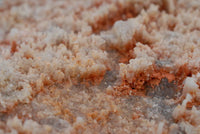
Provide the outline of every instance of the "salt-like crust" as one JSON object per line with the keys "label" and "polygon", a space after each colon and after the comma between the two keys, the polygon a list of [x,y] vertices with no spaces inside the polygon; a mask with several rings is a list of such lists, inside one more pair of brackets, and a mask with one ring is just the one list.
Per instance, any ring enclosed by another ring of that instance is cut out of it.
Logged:
{"label": "salt-like crust", "polygon": [[[79,133],[156,133],[160,134],[173,133],[191,133],[198,134],[200,131],[200,72],[200,18],[200,0],[195,0],[191,1],[187,0],[147,0],[143,1],[137,0],[104,0],[100,1],[96,0],[68,0],[64,1],[48,0],[36,0],[32,1],[22,0],[14,0],[12,1],[0,0],[0,133],[70,133],[74,134]],[[159,96],[148,97],[147,90],[149,88],[158,92],[164,88],[168,89],[172,89],[171,85],[178,88],[172,93],[176,93],[174,98],[168,99],[167,97]]]}

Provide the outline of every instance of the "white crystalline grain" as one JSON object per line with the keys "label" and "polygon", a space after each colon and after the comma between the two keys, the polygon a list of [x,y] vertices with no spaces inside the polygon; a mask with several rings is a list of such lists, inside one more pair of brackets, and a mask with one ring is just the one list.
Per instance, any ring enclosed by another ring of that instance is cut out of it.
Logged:
{"label": "white crystalline grain", "polygon": [[183,95],[186,95],[188,93],[195,93],[199,91],[199,87],[196,83],[195,79],[190,77],[187,77],[185,80],[183,90]]}

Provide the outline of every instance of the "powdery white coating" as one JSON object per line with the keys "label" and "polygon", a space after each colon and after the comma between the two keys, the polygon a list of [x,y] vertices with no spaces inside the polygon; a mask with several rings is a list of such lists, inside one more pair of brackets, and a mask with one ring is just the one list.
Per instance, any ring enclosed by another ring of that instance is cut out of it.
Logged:
{"label": "powdery white coating", "polygon": [[165,125],[164,122],[160,122],[162,123],[159,123],[157,131],[157,134],[162,134],[163,130],[163,126]]}
{"label": "powdery white coating", "polygon": [[186,106],[188,102],[190,102],[192,98],[190,94],[187,94],[187,95],[183,102],[182,101],[182,105],[178,105],[175,109],[173,113],[173,115],[175,119],[179,117],[177,116],[182,116],[186,110]]}
{"label": "powdery white coating", "polygon": [[131,62],[127,65],[126,65],[122,63],[120,65],[120,72],[122,76],[123,77],[127,78],[131,84],[132,80],[132,78],[133,78],[135,74],[137,74],[141,72],[145,72],[152,64],[152,62],[145,58],[140,58],[138,59],[133,59],[128,62]]}
{"label": "powdery white coating", "polygon": [[[186,121],[181,123],[184,125],[182,125],[187,133],[191,132],[198,133],[200,129],[199,130],[200,126],[200,112],[194,105],[191,110],[188,110],[187,107],[187,103],[195,100],[198,102],[199,102],[199,96],[200,90],[198,84],[197,86],[197,81],[199,81],[199,73],[195,75],[194,75],[191,77],[187,77],[185,80],[183,88],[183,92],[182,96],[186,96],[187,97],[183,100],[182,105],[178,105],[175,109],[173,113],[173,117],[181,122],[182,120]],[[189,125],[186,125],[187,124]]]}
{"label": "powdery white coating", "polygon": [[181,123],[182,124],[180,126],[184,129],[186,133],[190,133],[190,132],[194,133],[198,133],[200,129],[200,111],[195,108],[197,107],[193,106],[191,110],[188,110],[186,106],[188,102],[190,102],[192,98],[193,97],[189,94],[187,94],[186,98],[183,100],[182,105],[179,105],[174,109],[173,114],[174,119]]}
{"label": "powdery white coating", "polygon": [[[12,118],[14,119],[9,119],[6,124],[7,125],[7,129],[10,130],[10,134],[22,133],[26,133],[41,134],[49,133],[51,131],[51,127],[49,126],[42,126],[36,122],[32,120],[26,120],[23,124],[22,120],[21,120],[17,117]],[[8,131],[4,133],[9,133]]]}
{"label": "powdery white coating", "polygon": [[[200,4],[199,0],[187,1],[189,0],[147,0],[143,1],[139,0],[68,0],[64,1],[48,0],[12,0],[8,1],[4,0],[0,1],[0,118],[0,133],[42,133],[70,133],[74,134],[79,133],[109,133],[113,134],[132,133],[157,133],[161,134],[172,133],[191,133],[198,134],[200,131],[200,111],[199,109],[200,91],[199,87],[200,81],[200,38]],[[170,102],[175,105],[175,110],[170,104],[169,109],[165,107],[163,102],[143,101],[149,97],[137,95],[137,89],[132,89],[128,86],[135,84],[133,79],[140,78],[140,73],[146,75],[145,80],[149,80],[155,65],[165,69],[171,74],[177,74],[183,67],[187,68],[180,75],[183,85],[179,85],[182,91],[181,95],[177,100],[171,99]],[[158,104],[160,109],[156,111],[152,111],[153,117],[157,117],[158,120],[152,118],[145,114],[146,108],[158,108]],[[123,85],[120,80],[127,82],[123,88],[119,88],[119,95],[116,96],[112,93],[116,90],[114,85]],[[119,62],[123,55],[129,63]],[[123,91],[127,91],[128,95],[123,96]],[[158,118],[162,113],[165,118]],[[165,117],[165,113],[173,114]],[[112,85],[106,85],[107,82]],[[105,87],[108,86],[107,91]]]}
{"label": "powdery white coating", "polygon": [[[7,63],[1,65],[4,66],[9,66],[11,67],[8,72],[7,68],[2,67],[1,87],[6,91],[11,90],[15,90],[21,86],[22,86],[23,90],[19,91],[20,95],[23,91],[24,95],[18,97],[17,93],[13,99],[13,102],[7,103],[8,105],[16,103],[17,100],[27,102],[30,97],[33,88],[28,84],[37,82],[37,86],[42,87],[39,81],[47,81],[49,82],[54,81],[61,82],[66,79],[73,79],[75,80],[85,78],[89,78],[95,71],[95,75],[102,75],[105,71],[107,67],[107,55],[104,51],[97,49],[105,43],[101,38],[96,36],[84,37],[80,35],[76,35],[72,34],[69,35],[70,41],[65,33],[67,33],[60,29],[57,29],[57,33],[53,35],[50,31],[46,37],[44,37],[44,42],[46,46],[44,50],[36,50],[39,48],[32,49],[32,44],[28,45],[29,44],[24,43],[19,46],[19,51],[14,54],[14,56],[7,61],[2,60]],[[10,33],[9,37],[10,39],[21,38],[19,33],[15,33],[12,29],[12,37]],[[70,43],[64,44],[60,43],[61,39]],[[60,42],[59,47],[53,47],[52,44],[56,44]],[[24,79],[26,81],[20,81],[20,79]],[[15,66],[9,65],[11,64],[15,64]],[[4,105],[3,100],[1,105]],[[19,57],[22,60],[18,60]],[[27,89],[23,89],[25,87]]]}
{"label": "powdery white coating", "polygon": [[129,19],[126,21],[117,21],[114,25],[111,30],[104,32],[101,33],[101,37],[105,39],[108,44],[110,44],[110,46],[108,47],[114,48],[122,52],[127,51],[128,48],[134,45],[136,41],[141,40],[142,40],[145,42],[149,40],[153,40],[150,38],[152,38],[146,31],[146,27],[142,24],[139,22],[139,18],[135,18],[133,19]]}
{"label": "powdery white coating", "polygon": [[183,90],[183,95],[187,95],[185,94],[190,93],[192,94],[195,93],[199,91],[199,87],[196,83],[194,78],[189,78],[189,77],[185,79]]}
{"label": "powdery white coating", "polygon": [[121,63],[120,66],[120,73],[123,79],[124,76],[129,82],[130,83],[132,82],[132,78],[136,75],[142,72],[144,72],[151,68],[151,67],[155,61],[156,54],[151,50],[149,46],[141,44],[142,43],[137,43],[135,48],[134,49],[134,53],[136,58],[134,59],[130,59],[129,64],[126,65],[126,64]]}

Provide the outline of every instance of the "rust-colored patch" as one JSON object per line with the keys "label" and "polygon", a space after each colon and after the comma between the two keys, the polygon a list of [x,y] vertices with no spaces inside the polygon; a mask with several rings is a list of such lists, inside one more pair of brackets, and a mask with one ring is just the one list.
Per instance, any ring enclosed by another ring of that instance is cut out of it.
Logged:
{"label": "rust-colored patch", "polygon": [[132,118],[134,120],[139,119],[141,117],[142,113],[138,111],[137,111],[133,113]]}
{"label": "rust-colored patch", "polygon": [[192,74],[191,70],[188,69],[188,65],[187,64],[183,64],[185,65],[181,66],[176,74],[176,76],[179,82],[179,84],[182,84],[183,80],[188,76],[191,76]]}
{"label": "rust-colored patch", "polygon": [[186,106],[188,109],[192,109],[193,106],[200,106],[200,101],[196,99],[198,98],[194,97],[193,98],[190,102],[188,102]]}
{"label": "rust-colored patch", "polygon": [[115,96],[132,95],[141,96],[145,96],[146,93],[145,88],[146,84],[148,84],[148,86],[154,87],[159,85],[160,81],[164,78],[166,78],[168,81],[170,83],[174,81],[176,81],[179,86],[178,87],[177,91],[182,88],[180,86],[183,81],[190,73],[186,65],[185,65],[179,69],[180,70],[176,73],[170,73],[170,71],[169,69],[161,68],[156,67],[156,65],[154,65],[144,72],[140,72],[133,77],[131,83],[129,83],[126,77],[122,78],[122,82],[121,85],[114,87],[114,91],[112,94]]}
{"label": "rust-colored patch", "polygon": [[97,111],[91,112],[87,114],[87,117],[90,121],[90,119],[95,120],[98,122],[101,122],[102,125],[105,125],[109,118],[110,112],[111,111],[105,110],[100,110],[102,111]]}
{"label": "rust-colored patch", "polygon": [[133,46],[131,49],[130,48],[128,52],[126,52],[120,53],[120,57],[122,58],[119,59],[119,63],[121,63],[128,64],[130,59],[136,58],[135,57],[133,53]]}
{"label": "rust-colored patch", "polygon": [[92,28],[94,33],[98,33],[103,30],[108,30],[116,21],[121,20],[128,20],[126,19],[131,18],[137,15],[135,12],[135,11],[132,5],[130,5],[124,6],[119,3],[117,3],[117,8],[118,10],[111,13],[110,12],[108,16],[105,16],[98,19],[95,23],[91,24]]}
{"label": "rust-colored patch", "polygon": [[86,75],[80,79],[83,79],[81,80],[82,82],[80,83],[87,85],[85,86],[90,86],[90,84],[95,85],[96,85],[100,84],[103,79],[106,72],[106,69],[105,71],[93,73]]}
{"label": "rust-colored patch", "polygon": [[[143,72],[139,72],[138,74],[134,74],[136,75],[132,78],[132,82],[128,84],[132,87],[131,88],[138,90],[143,90],[145,88],[145,84],[148,83],[148,85],[152,86],[153,87],[158,86],[161,80],[161,79],[166,78],[167,78],[169,82],[171,82],[175,80],[176,78],[174,74],[172,74],[168,71],[163,68],[162,69],[158,69],[154,64],[153,66],[149,67],[149,69]],[[127,82],[126,78],[123,78],[124,82],[127,83],[126,80]]]}
{"label": "rust-colored patch", "polygon": [[10,50],[12,54],[13,54],[19,50],[17,50],[17,46],[18,46],[16,42],[12,42],[11,46],[11,50]]}
{"label": "rust-colored patch", "polygon": [[161,70],[155,70],[154,74],[153,72],[151,76],[150,75],[150,79],[149,83],[153,86],[158,85],[159,84],[161,79],[163,78],[167,78],[169,82],[171,82],[175,80],[175,75],[168,72],[164,69],[159,69]]}
{"label": "rust-colored patch", "polygon": [[109,91],[108,94],[110,94],[114,96],[125,96],[130,95],[141,96],[145,97],[146,95],[145,96],[145,91],[143,90],[136,90],[131,88],[129,84],[123,84],[125,85],[115,86],[114,85],[112,92]]}

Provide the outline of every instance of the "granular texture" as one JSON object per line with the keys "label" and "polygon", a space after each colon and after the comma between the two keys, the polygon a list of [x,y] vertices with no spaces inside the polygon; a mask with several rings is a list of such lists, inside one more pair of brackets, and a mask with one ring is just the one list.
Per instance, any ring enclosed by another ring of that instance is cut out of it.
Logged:
{"label": "granular texture", "polygon": [[200,12],[200,0],[194,0],[74,0],[0,0],[0,133],[14,134],[18,133],[49,134],[59,133],[74,134],[130,134],[134,133],[145,134],[176,134],[180,133],[193,134],[200,134]]}

